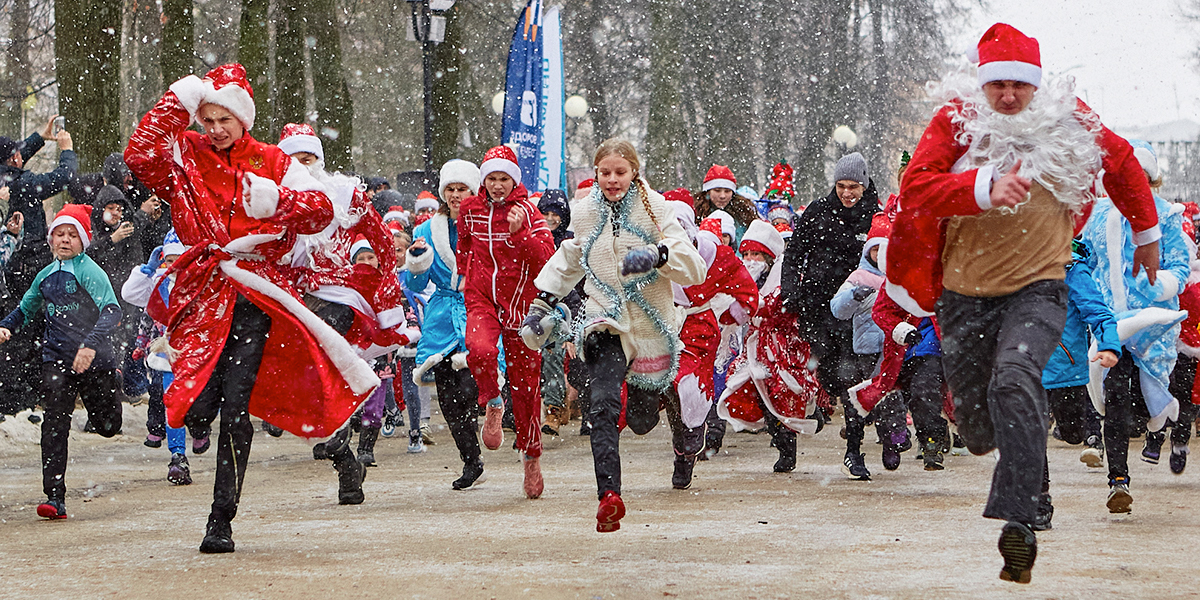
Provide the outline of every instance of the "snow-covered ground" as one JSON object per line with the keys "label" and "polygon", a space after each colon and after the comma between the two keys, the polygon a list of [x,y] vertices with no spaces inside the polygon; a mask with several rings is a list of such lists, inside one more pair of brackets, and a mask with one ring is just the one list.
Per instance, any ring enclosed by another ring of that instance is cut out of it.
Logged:
{"label": "snow-covered ground", "polygon": [[375,452],[381,466],[368,471],[366,504],[350,507],[336,505],[336,476],[329,462],[313,462],[308,444],[288,434],[278,440],[258,432],[235,530],[236,554],[208,556],[197,553],[211,496],[215,451],[192,459],[195,485],[175,488],[165,481],[167,451],[143,447],[145,407],[126,408],[126,435],[109,440],[73,431],[68,472],[68,521],[38,520],[33,509],[41,499],[37,429],[21,415],[0,425],[0,598],[336,598],[1001,598],[1200,597],[1193,550],[1200,537],[1200,464],[1180,476],[1134,459],[1132,470],[1134,505],[1130,515],[1107,514],[1104,470],[1089,470],[1078,461],[1079,448],[1051,440],[1050,458],[1056,511],[1053,530],[1040,535],[1039,559],[1028,587],[999,581],[998,523],[980,518],[994,460],[988,457],[948,457],[946,472],[924,472],[911,451],[895,473],[882,470],[877,444],[866,449],[874,482],[850,482],[839,472],[843,445],[835,427],[800,442],[799,468],[792,474],[770,473],[775,457],[766,435],[731,434],[720,457],[697,466],[693,490],[670,489],[671,453],[666,423],[645,437],[623,436],[624,496],[629,512],[618,533],[594,532],[596,500],[589,446],[573,424],[563,438],[548,438],[543,461],[547,494],[536,502],[523,499],[520,462],[512,451],[485,452],[489,481],[472,490],[449,489],[461,466],[447,431],[435,415],[435,444],[426,454],[408,455],[402,436],[381,440]]}

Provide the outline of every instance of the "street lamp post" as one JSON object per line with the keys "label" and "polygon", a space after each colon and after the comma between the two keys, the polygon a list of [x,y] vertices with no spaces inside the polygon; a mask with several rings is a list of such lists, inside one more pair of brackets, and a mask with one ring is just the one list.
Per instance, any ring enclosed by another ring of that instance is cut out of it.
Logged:
{"label": "street lamp post", "polygon": [[411,26],[408,37],[409,41],[419,41],[422,45],[424,116],[424,137],[423,154],[425,177],[427,182],[431,183],[434,171],[432,151],[433,137],[433,116],[432,97],[433,73],[433,55],[434,45],[445,40],[445,18],[443,14],[455,4],[455,0],[408,0],[411,8]]}

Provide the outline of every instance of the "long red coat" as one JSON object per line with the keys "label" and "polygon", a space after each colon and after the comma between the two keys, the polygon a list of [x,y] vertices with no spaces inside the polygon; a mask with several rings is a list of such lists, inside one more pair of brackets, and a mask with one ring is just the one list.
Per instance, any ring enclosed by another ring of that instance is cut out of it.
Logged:
{"label": "long red coat", "polygon": [[[167,270],[177,278],[167,307],[155,295],[147,309],[152,318],[166,325],[173,354],[174,383],[164,395],[169,425],[182,427],[184,416],[209,380],[231,329],[233,305],[240,293],[269,315],[273,323],[250,401],[249,412],[300,436],[327,437],[343,424],[379,382],[370,368],[336,332],[303,306],[286,265],[297,233],[316,233],[328,225],[334,213],[321,185],[301,166],[275,146],[258,142],[247,134],[226,151],[217,150],[206,136],[187,129],[191,116],[173,92],[168,92],[139,123],[123,156],[136,176],[172,206],[172,220],[181,241],[192,247]],[[261,220],[249,217],[243,203],[243,183],[246,172],[268,179],[280,187],[274,216]]]}

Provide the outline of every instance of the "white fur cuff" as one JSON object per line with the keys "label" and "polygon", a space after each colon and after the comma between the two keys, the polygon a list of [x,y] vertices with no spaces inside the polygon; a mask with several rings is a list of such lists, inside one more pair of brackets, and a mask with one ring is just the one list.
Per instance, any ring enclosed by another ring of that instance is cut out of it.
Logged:
{"label": "white fur cuff", "polygon": [[190,75],[178,80],[169,87],[170,91],[175,93],[176,96],[185,109],[194,117],[199,107],[203,102],[205,96],[206,88],[201,79],[194,75]]}
{"label": "white fur cuff", "polygon": [[411,274],[418,275],[424,273],[432,266],[435,253],[430,248],[426,247],[425,252],[419,255],[413,256],[411,247],[408,252],[405,261],[405,266]]}
{"label": "white fur cuff", "polygon": [[892,333],[892,339],[898,344],[905,345],[905,340],[909,333],[916,331],[918,329],[909,323],[905,322],[900,322],[894,329]]}
{"label": "white fur cuff", "polygon": [[1139,232],[1135,232],[1132,234],[1132,238],[1135,245],[1139,246],[1146,245],[1150,243],[1157,242],[1162,236],[1160,225],[1156,225],[1148,229]]}
{"label": "white fur cuff", "polygon": [[244,183],[244,207],[248,216],[257,219],[268,219],[276,214],[280,195],[278,185],[272,180],[255,175],[251,173],[246,173]]}
{"label": "white fur cuff", "polygon": [[1180,291],[1180,283],[1177,277],[1169,271],[1160,269],[1157,273],[1157,283],[1163,288],[1155,302],[1164,302],[1178,295]]}
{"label": "white fur cuff", "polygon": [[990,194],[992,187],[995,170],[993,166],[989,165],[978,169],[974,189],[974,197],[977,204],[981,210],[985,211],[994,208],[990,198]]}

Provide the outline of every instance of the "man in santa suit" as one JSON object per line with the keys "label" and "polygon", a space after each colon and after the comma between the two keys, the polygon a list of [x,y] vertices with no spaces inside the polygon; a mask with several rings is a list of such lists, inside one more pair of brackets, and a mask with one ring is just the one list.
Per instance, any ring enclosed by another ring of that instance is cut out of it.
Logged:
{"label": "man in santa suit", "polygon": [[[305,304],[353,345],[365,359],[373,359],[417,340],[420,330],[405,320],[404,294],[396,277],[396,253],[389,251],[377,253],[378,268],[352,261],[357,239],[368,248],[392,248],[391,234],[365,194],[365,187],[358,178],[324,171],[323,143],[309,124],[288,123],[283,129],[278,147],[305,167],[324,187],[332,205],[334,218],[323,230],[315,234],[299,235],[292,252],[292,266],[297,269],[298,286],[305,294]],[[313,452],[331,459],[339,475],[339,504],[361,504],[364,499],[361,485],[365,472],[350,448],[348,425]],[[365,417],[361,429],[360,449],[372,450],[382,424]]]}
{"label": "man in santa suit", "polygon": [[[123,157],[136,176],[172,206],[172,218],[181,242],[191,247],[166,272],[176,278],[168,307],[155,294],[146,312],[167,327],[175,381],[165,394],[168,422],[173,427],[187,426],[196,440],[206,438],[219,412],[221,421],[213,501],[201,553],[233,552],[231,521],[236,515],[253,434],[249,413],[303,437],[330,436],[380,381],[346,341],[302,304],[286,266],[297,234],[316,234],[328,226],[335,215],[323,185],[278,147],[259,142],[247,133],[254,125],[255,105],[243,66],[235,64],[215,68],[202,79],[192,75],[177,81],[135,129]],[[194,121],[202,124],[205,134],[187,129]]]}
{"label": "man in santa suit", "polygon": [[1087,106],[1074,96],[1072,80],[1042,81],[1038,42],[1005,24],[995,24],[979,40],[977,78],[952,77],[944,84],[946,101],[926,129],[902,180],[899,211],[889,243],[888,296],[918,317],[936,313],[942,327],[945,375],[953,394],[959,432],[973,454],[1000,451],[984,516],[1006,521],[999,540],[1003,580],[1028,582],[1038,547],[1032,529],[1041,489],[1046,442],[1046,396],[1039,377],[1063,330],[1066,313],[1065,265],[1069,263],[1073,228],[1089,210],[1097,174],[1103,169],[1103,184],[1135,233],[1134,273],[1144,270],[1152,284],[1158,269],[1160,232],[1150,188],[1129,143],[1105,128]]}
{"label": "man in santa suit", "polygon": [[668,420],[672,429],[675,457],[672,484],[675,489],[690,488],[694,465],[699,455],[706,448],[706,421],[711,413],[715,418],[714,397],[714,374],[716,355],[721,338],[718,321],[724,324],[745,324],[753,317],[758,305],[758,290],[754,280],[731,247],[720,243],[707,234],[699,235],[689,193],[685,188],[664,193],[679,223],[689,235],[707,266],[706,277],[702,283],[685,287],[672,284],[675,303],[687,314],[679,337],[684,343],[675,383],[678,401],[667,404]]}

